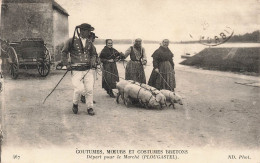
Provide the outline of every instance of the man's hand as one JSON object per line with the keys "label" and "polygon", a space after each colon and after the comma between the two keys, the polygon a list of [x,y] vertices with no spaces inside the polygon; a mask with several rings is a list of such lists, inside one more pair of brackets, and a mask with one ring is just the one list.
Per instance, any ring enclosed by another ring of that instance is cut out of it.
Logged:
{"label": "man's hand", "polygon": [[61,70],[63,66],[63,63],[61,62],[57,64],[56,68],[57,70]]}
{"label": "man's hand", "polygon": [[66,66],[67,70],[67,71],[71,71],[72,69],[72,68],[70,64],[69,64]]}
{"label": "man's hand", "polygon": [[159,73],[159,69],[157,68],[156,67],[155,72]]}

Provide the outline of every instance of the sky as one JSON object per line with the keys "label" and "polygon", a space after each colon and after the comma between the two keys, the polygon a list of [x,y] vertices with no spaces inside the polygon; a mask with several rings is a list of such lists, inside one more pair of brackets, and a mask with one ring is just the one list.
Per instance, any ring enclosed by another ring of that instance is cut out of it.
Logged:
{"label": "sky", "polygon": [[95,27],[95,32],[97,36],[102,39],[112,38],[113,39],[129,39],[140,38],[148,40],[160,40],[167,38],[172,41],[191,40],[195,39],[198,40],[201,35],[217,35],[228,26],[230,29],[234,30],[234,34],[242,34],[260,29],[259,23],[260,15],[260,0],[176,0],[54,0],[69,12],[69,30],[70,36],[72,36],[75,26],[84,23],[88,23]]}
{"label": "sky", "polygon": [[96,35],[104,39],[108,38],[117,39],[133,39],[139,37],[148,40],[161,40],[165,38],[175,41],[199,39],[200,35],[217,35],[227,27],[231,28],[234,32],[234,34],[242,34],[260,29],[259,23],[260,15],[260,0],[216,0],[212,1],[200,0],[55,0],[67,10],[70,15],[69,18],[69,25],[70,37],[73,33],[75,26],[84,22],[89,23],[94,26]]}

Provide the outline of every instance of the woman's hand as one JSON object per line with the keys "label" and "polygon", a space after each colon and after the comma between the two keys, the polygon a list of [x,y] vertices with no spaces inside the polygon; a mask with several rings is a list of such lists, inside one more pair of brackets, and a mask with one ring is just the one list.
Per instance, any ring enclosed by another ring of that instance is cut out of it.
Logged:
{"label": "woman's hand", "polygon": [[112,59],[110,59],[106,61],[110,62],[114,62],[114,60]]}
{"label": "woman's hand", "polygon": [[157,68],[156,67],[155,72],[159,73],[159,69]]}
{"label": "woman's hand", "polygon": [[121,52],[119,54],[119,58],[120,60],[124,60],[125,58],[124,54]]}
{"label": "woman's hand", "polygon": [[147,61],[145,60],[140,61],[142,62],[142,65],[146,65],[147,63]]}

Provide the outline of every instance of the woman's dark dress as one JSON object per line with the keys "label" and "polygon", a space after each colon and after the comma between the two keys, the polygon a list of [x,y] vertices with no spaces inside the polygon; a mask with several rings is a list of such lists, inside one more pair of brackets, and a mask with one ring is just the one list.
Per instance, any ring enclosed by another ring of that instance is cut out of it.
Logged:
{"label": "woman's dark dress", "polygon": [[108,48],[106,45],[101,52],[100,57],[101,61],[103,64],[102,81],[102,88],[104,88],[106,90],[111,90],[116,88],[116,82],[120,81],[119,80],[118,71],[117,67],[116,62],[108,62],[108,60],[113,59],[114,59],[119,56],[119,53],[116,49],[112,48]]}
{"label": "woman's dark dress", "polygon": [[[166,48],[161,46],[153,53],[152,58],[153,56],[153,67],[154,67],[149,80],[148,85],[152,86],[160,90],[163,89],[171,90],[174,91],[175,86],[176,88],[175,76],[173,58],[173,54],[168,47]],[[156,67],[157,69],[158,67],[160,74],[155,71]]]}

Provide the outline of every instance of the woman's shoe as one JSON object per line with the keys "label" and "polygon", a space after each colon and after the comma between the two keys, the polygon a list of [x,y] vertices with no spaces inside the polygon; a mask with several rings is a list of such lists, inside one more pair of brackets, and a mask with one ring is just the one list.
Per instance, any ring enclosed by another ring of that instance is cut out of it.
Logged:
{"label": "woman's shoe", "polygon": [[112,90],[109,95],[111,96],[109,97],[115,98],[116,97],[113,92]]}
{"label": "woman's shoe", "polygon": [[72,110],[74,114],[77,114],[78,112],[78,105],[74,104],[73,105]]}

